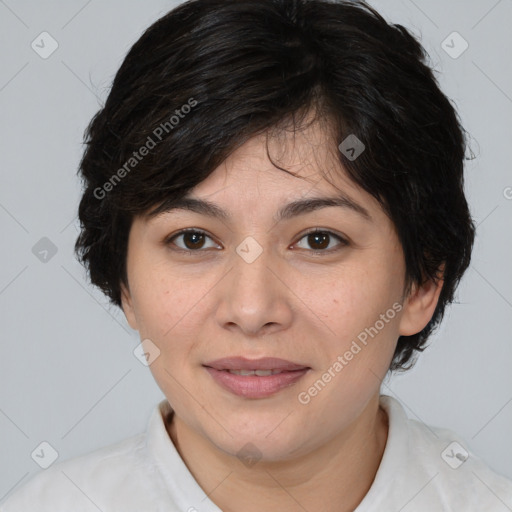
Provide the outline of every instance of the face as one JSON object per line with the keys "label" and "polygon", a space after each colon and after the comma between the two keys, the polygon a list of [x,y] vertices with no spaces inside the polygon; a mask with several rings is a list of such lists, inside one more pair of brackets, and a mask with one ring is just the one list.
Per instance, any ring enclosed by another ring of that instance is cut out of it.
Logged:
{"label": "face", "polygon": [[[269,152],[275,162],[297,175],[293,176],[273,166],[266,155],[265,136],[250,139],[186,196],[213,204],[221,216],[194,206],[170,210],[152,219],[136,217],[130,231],[127,261],[128,286],[123,293],[123,308],[131,326],[139,331],[141,340],[151,339],[151,350],[160,355],[149,365],[154,377],[173,408],[178,421],[223,452],[235,455],[247,442],[254,444],[266,460],[281,460],[305,454],[350,428],[379,391],[380,383],[389,366],[399,335],[421,331],[432,315],[439,291],[434,288],[415,289],[409,298],[403,298],[405,267],[402,250],[393,226],[375,199],[352,183],[331,153],[321,129],[316,125],[288,140],[269,140]],[[277,374],[237,375],[257,368],[281,371]],[[337,204],[311,201],[321,198],[341,199]]]}

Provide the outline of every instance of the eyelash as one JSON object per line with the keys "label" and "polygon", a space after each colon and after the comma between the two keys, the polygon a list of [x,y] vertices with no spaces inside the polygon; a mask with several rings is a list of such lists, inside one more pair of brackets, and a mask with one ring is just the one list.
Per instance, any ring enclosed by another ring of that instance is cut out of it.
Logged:
{"label": "eyelash", "polygon": [[[339,244],[336,248],[316,250],[314,248],[308,251],[314,254],[319,255],[327,253],[330,254],[350,244],[348,241],[340,235],[328,230],[324,230],[317,228],[315,228],[303,234],[299,239],[297,243],[306,237],[313,234],[325,234],[338,240]],[[213,240],[205,231],[195,228],[188,228],[180,231],[165,239],[164,244],[168,246],[175,243],[173,241],[177,238],[188,233],[193,233],[203,235]],[[204,249],[190,250],[179,247],[171,249],[173,250],[192,255],[204,252],[208,249]]]}

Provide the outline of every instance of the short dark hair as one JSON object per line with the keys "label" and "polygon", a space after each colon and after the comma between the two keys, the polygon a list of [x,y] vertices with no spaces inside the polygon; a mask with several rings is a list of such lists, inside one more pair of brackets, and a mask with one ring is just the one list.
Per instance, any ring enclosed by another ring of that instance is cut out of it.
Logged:
{"label": "short dark hair", "polygon": [[[148,28],[130,50],[115,77],[104,107],[93,117],[83,137],[86,147],[79,169],[85,187],[79,207],[81,230],[75,246],[76,255],[88,270],[92,283],[100,288],[116,306],[121,306],[121,283],[127,284],[126,263],[128,235],[134,216],[161,212],[210,175],[236,148],[255,135],[302,124],[308,112],[315,112],[315,119],[329,125],[333,149],[352,180],[377,199],[394,224],[405,255],[407,293],[412,284],[443,278],[444,284],[432,319],[422,331],[412,336],[400,336],[390,369],[397,370],[412,367],[415,351],[422,351],[431,332],[440,322],[462,276],[469,265],[475,229],[464,193],[463,170],[467,139],[455,109],[439,88],[422,46],[404,26],[389,24],[365,2],[316,0],[189,0],[172,10]],[[356,160],[336,148],[349,135],[355,135],[366,148]]]}

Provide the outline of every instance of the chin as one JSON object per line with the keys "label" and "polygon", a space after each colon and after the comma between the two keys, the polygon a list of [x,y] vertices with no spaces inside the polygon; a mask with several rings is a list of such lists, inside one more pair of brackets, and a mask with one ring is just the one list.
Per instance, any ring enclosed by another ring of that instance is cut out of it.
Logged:
{"label": "chin", "polygon": [[279,424],[283,419],[282,415],[276,416],[274,421],[260,422],[258,429],[253,425],[249,428],[245,423],[241,424],[230,423],[224,426],[229,433],[222,429],[211,432],[205,431],[206,437],[223,452],[238,458],[243,462],[245,458],[264,460],[269,462],[285,460],[306,451],[307,441],[303,436],[303,432],[288,429],[280,428]]}

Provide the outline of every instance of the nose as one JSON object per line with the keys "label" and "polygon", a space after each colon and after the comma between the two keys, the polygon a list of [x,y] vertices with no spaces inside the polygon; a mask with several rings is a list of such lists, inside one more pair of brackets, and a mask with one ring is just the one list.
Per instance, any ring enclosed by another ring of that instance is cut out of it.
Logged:
{"label": "nose", "polygon": [[293,313],[291,302],[293,293],[286,284],[282,266],[271,250],[263,250],[259,256],[253,261],[249,258],[245,258],[243,252],[234,253],[232,262],[233,268],[222,281],[220,286],[217,290],[219,303],[216,312],[217,322],[224,328],[233,331],[239,330],[244,336],[252,337],[279,331],[285,329],[291,324]]}

